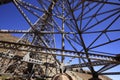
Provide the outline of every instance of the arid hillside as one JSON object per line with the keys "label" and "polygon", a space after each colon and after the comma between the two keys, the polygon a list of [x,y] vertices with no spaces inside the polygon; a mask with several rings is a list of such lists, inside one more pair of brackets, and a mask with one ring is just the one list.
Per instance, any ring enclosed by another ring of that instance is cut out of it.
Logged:
{"label": "arid hillside", "polygon": [[[15,42],[19,39],[15,37],[10,34],[6,34],[0,33],[0,41],[6,41]],[[0,52],[7,51],[5,49],[1,49],[0,47]]]}
{"label": "arid hillside", "polygon": [[19,39],[15,37],[10,34],[6,34],[0,33],[0,41],[7,41],[14,42],[18,40]]}
{"label": "arid hillside", "polygon": [[[87,80],[91,78],[92,76],[89,74],[77,72],[69,71],[67,71],[67,74],[71,76],[73,79],[74,80]],[[17,42],[18,38],[15,37],[10,34],[0,34],[0,41],[4,41]],[[105,80],[111,80],[111,79],[105,76],[99,76],[100,79]],[[0,48],[0,52],[7,51],[4,49]],[[60,80],[65,80],[65,78],[64,77],[60,77]],[[1,78],[0,76],[0,79],[1,80],[4,80],[2,79]]]}

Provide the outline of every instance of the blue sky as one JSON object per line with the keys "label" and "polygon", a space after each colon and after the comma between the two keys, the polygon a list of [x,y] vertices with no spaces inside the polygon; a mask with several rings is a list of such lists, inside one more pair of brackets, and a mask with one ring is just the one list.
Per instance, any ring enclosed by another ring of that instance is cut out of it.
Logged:
{"label": "blue sky", "polygon": [[[4,29],[17,30],[25,30],[29,29],[29,26],[25,20],[21,15],[14,5],[11,3],[3,5],[0,6],[0,29]],[[120,49],[117,47],[120,47],[120,46],[113,43],[112,45],[116,46],[114,47],[113,47],[110,45],[106,47],[102,46],[102,48],[98,48],[94,49],[97,50],[109,52],[109,51],[113,53],[117,53],[116,54],[120,53]],[[120,35],[119,33],[120,33],[120,32],[117,33],[110,34],[112,33],[110,33],[108,34],[112,36],[109,38],[113,38],[112,39],[117,37],[117,39]],[[120,80],[120,75],[117,75],[113,76],[108,76],[114,80]],[[94,38],[94,34],[93,36],[91,35],[84,35],[84,37],[86,41],[87,44],[90,44],[89,41],[86,40],[90,38],[87,36],[90,36]],[[108,71],[118,71],[120,68],[120,66],[117,67],[110,70]],[[120,26],[120,23],[117,22],[113,25],[118,27],[116,28],[118,29],[120,28],[119,24]],[[103,41],[102,36],[99,42],[99,39],[96,43],[96,44],[100,42],[101,44],[102,39]],[[101,26],[109,24],[110,20],[109,22],[108,20],[106,24],[103,23],[103,25],[98,25]],[[102,18],[100,16],[97,18],[101,19],[104,17],[102,16]],[[110,19],[112,20],[111,21],[115,18],[114,17]],[[95,30],[96,30],[96,28],[95,28],[90,31]],[[106,6],[106,9],[108,9],[108,6]],[[100,29],[98,30],[101,30],[101,27],[99,27]],[[91,23],[90,23],[91,25],[93,24]],[[109,9],[111,8],[110,6]],[[105,17],[107,16],[103,16]],[[113,28],[115,28],[114,26]],[[96,33],[95,35],[97,35]],[[17,34],[16,36],[18,36]],[[119,20],[120,22],[120,19]],[[34,20],[33,21],[34,23]],[[103,37],[104,39],[104,36]],[[70,50],[70,47],[69,48]]]}
{"label": "blue sky", "polygon": [[29,27],[24,19],[16,8],[15,5],[14,7],[12,3],[8,3],[10,4],[1,5],[0,8],[1,8],[0,11],[0,15],[1,13],[0,18],[0,28],[3,29],[11,29],[20,30],[18,29],[23,30],[27,30],[28,28]]}

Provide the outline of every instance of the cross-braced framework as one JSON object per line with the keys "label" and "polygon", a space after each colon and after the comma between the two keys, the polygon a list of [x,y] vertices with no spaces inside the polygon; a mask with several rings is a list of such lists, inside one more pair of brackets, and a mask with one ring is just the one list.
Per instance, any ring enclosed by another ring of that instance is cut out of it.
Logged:
{"label": "cross-braced framework", "polygon": [[[67,70],[75,71],[75,69],[79,69],[80,71],[84,72],[84,67],[86,70],[86,66],[89,70],[87,73],[92,75],[94,77],[89,80],[101,80],[97,77],[100,75],[120,75],[120,72],[105,72],[108,70],[119,65],[120,63],[120,58],[119,54],[120,52],[119,48],[120,42],[120,1],[118,0],[0,0],[0,5],[5,4],[10,2],[14,3],[14,4],[20,13],[24,18],[29,25],[31,27],[27,30],[5,30],[1,29],[0,32],[1,34],[5,33],[20,34],[24,34],[19,39],[17,42],[0,41],[0,48],[6,49],[6,53],[1,51],[0,56],[1,57],[0,62],[0,69],[1,75],[4,74],[20,77],[27,79],[29,79],[33,77],[36,78],[50,78],[50,79],[55,75],[61,73],[66,73]],[[100,66],[100,68],[95,69],[94,66]]]}

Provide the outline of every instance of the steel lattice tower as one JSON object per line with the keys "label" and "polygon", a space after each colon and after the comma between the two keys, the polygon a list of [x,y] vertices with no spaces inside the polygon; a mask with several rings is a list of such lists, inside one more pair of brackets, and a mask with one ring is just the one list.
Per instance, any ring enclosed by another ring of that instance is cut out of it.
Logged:
{"label": "steel lattice tower", "polygon": [[[119,65],[120,63],[119,49],[120,41],[120,22],[119,24],[120,18],[120,1],[118,0],[33,0],[0,0],[0,4],[6,4],[12,2],[16,7],[20,13],[24,18],[29,25],[30,28],[27,30],[5,30],[1,29],[0,31],[1,35],[2,33],[23,34],[19,39],[17,42],[1,41],[0,42],[0,48],[6,49],[6,51],[0,53],[0,70],[1,74],[5,74],[15,76],[22,77],[29,80],[31,77],[51,79],[55,75],[61,73],[66,73],[66,71],[75,71],[77,68],[79,72],[83,72],[84,74],[84,68],[88,68],[89,70],[87,73],[92,75],[93,76],[90,80],[102,80],[97,77],[100,75],[120,75],[120,72],[104,72],[115,67]],[[97,70],[95,70],[94,66],[102,66]],[[31,15],[35,17],[36,18],[32,18]],[[35,22],[31,21],[34,19]],[[117,52],[119,53],[115,53],[115,51]]]}

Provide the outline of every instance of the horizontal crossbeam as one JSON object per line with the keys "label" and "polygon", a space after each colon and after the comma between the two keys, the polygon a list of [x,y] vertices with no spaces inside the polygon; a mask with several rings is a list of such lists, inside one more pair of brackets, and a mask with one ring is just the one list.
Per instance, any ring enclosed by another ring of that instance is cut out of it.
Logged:
{"label": "horizontal crossbeam", "polygon": [[120,3],[107,1],[101,0],[84,0],[87,1],[96,2],[105,4],[114,5],[120,5]]}
{"label": "horizontal crossbeam", "polygon": [[98,75],[120,75],[120,72],[108,72],[106,73],[101,73]]}
{"label": "horizontal crossbeam", "polygon": [[[11,49],[20,51],[24,51],[38,53],[52,55],[63,56],[72,57],[79,58],[83,58],[88,59],[86,57],[86,53],[82,52],[78,52],[70,50],[65,50],[53,48],[49,48],[38,46],[37,46],[26,44],[17,43],[4,41],[0,41],[0,48],[9,49]],[[97,54],[89,53],[89,58],[95,60],[103,60],[107,61],[118,62],[119,64],[119,62],[118,58],[117,60],[115,56],[105,55]],[[60,54],[60,53],[64,51],[64,54]],[[42,50],[40,51],[35,51],[37,50]]]}
{"label": "horizontal crossbeam", "polygon": [[11,33],[22,34],[26,33],[31,34],[35,33],[40,34],[79,34],[75,32],[59,32],[47,31],[38,31],[40,32],[36,31],[32,31],[22,30],[0,30],[0,33]]}
{"label": "horizontal crossbeam", "polygon": [[105,61],[99,60],[101,61],[96,61],[89,63],[90,62],[78,64],[74,64],[66,66],[64,67],[69,68],[76,68],[81,67],[94,66],[99,66],[111,64],[120,64],[120,63],[111,62],[107,61]]}
{"label": "horizontal crossbeam", "polygon": [[[49,65],[51,67],[59,67],[53,63],[50,63],[42,62],[39,60],[34,59],[30,58],[26,58],[24,55],[24,57],[22,56],[11,54],[0,53],[0,57],[5,58],[11,59],[14,60],[18,60],[24,62],[36,64],[47,65]],[[95,62],[91,62],[91,64],[87,62],[88,63],[74,64],[66,66],[63,66],[67,69],[68,69],[71,68],[69,69],[74,68],[84,67],[93,66],[97,66],[111,64],[118,64],[118,63],[106,61],[93,61]]]}

